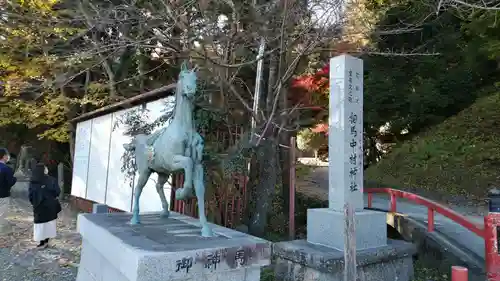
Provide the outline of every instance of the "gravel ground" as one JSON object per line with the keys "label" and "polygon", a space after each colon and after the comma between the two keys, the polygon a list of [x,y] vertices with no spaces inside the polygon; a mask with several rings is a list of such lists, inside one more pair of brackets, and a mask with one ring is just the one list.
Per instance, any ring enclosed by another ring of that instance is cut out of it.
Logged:
{"label": "gravel ground", "polygon": [[41,250],[35,248],[37,243],[32,240],[32,234],[33,220],[31,208],[27,201],[20,199],[12,199],[7,218],[10,224],[8,228],[1,231],[0,238],[0,281],[71,281],[76,280],[76,276],[79,259],[81,242],[79,234],[76,231],[76,214],[70,210],[68,205],[63,203],[63,211],[60,213],[58,221],[58,238],[51,240],[49,248]]}

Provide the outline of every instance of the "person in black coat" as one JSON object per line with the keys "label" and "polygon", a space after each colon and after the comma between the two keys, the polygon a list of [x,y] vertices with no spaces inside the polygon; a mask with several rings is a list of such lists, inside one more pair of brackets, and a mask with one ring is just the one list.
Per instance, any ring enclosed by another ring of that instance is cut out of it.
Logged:
{"label": "person in black coat", "polygon": [[6,148],[0,148],[0,198],[5,198],[10,197],[10,191],[12,187],[16,182],[17,181],[15,177],[14,176],[14,172],[12,168],[7,165],[10,159],[10,155]]}
{"label": "person in black coat", "polygon": [[11,189],[15,184],[16,180],[13,169],[7,165],[10,159],[10,155],[6,148],[0,148],[0,230],[8,226],[6,218],[7,214],[9,210],[10,201]]}
{"label": "person in black coat", "polygon": [[29,189],[29,199],[33,207],[34,217],[34,240],[40,243],[36,247],[46,248],[48,245],[49,239],[55,238],[57,234],[56,227],[56,221],[58,214],[61,210],[61,206],[57,197],[60,195],[60,189],[55,179],[47,175],[48,171],[47,167],[42,164],[37,164],[33,170]]}

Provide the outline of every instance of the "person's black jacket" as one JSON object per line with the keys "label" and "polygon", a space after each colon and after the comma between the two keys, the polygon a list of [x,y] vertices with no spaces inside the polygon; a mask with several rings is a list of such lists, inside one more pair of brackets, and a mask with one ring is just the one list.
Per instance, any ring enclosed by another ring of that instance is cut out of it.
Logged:
{"label": "person's black jacket", "polygon": [[3,198],[10,197],[11,193],[11,189],[14,184],[15,184],[17,180],[14,176],[14,172],[12,168],[2,162],[0,162],[0,198]]}
{"label": "person's black jacket", "polygon": [[47,175],[42,181],[30,182],[29,193],[29,199],[33,207],[34,215],[34,223],[45,223],[57,219],[58,214],[61,210],[61,206],[57,198],[60,194],[60,190],[55,179]]}

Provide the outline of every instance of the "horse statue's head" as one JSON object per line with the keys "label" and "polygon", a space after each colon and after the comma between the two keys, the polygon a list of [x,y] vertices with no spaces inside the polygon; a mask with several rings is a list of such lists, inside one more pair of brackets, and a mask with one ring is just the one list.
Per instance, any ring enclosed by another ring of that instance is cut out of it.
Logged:
{"label": "horse statue's head", "polygon": [[197,75],[195,69],[188,69],[187,65],[188,64],[184,61],[181,66],[181,71],[179,75],[179,78],[178,83],[180,83],[180,89],[183,96],[188,98],[189,100],[193,99],[196,93],[197,85]]}

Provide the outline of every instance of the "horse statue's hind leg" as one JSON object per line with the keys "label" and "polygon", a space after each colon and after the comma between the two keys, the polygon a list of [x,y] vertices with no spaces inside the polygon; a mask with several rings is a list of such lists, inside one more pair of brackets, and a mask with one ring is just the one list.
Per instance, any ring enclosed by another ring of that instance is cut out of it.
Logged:
{"label": "horse statue's hind leg", "polygon": [[159,195],[160,199],[162,203],[163,212],[162,215],[164,217],[169,217],[170,212],[169,209],[169,205],[166,199],[164,191],[164,186],[167,181],[170,174],[164,173],[158,173],[158,180],[156,185],[156,189]]}
{"label": "horse statue's hind leg", "polygon": [[131,220],[131,224],[135,225],[140,223],[139,212],[140,212],[139,207],[140,198],[142,191],[150,176],[152,172],[149,168],[139,172],[139,176],[137,184],[134,190],[135,191],[134,204],[133,211],[133,215]]}

